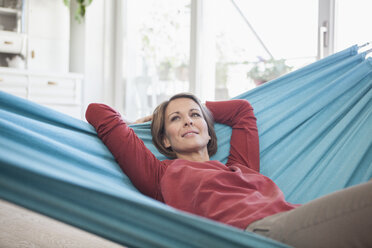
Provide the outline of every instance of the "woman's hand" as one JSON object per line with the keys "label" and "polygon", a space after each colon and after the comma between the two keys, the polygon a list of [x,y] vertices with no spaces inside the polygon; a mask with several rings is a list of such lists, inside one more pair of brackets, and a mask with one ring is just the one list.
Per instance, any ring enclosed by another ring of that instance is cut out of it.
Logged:
{"label": "woman's hand", "polygon": [[153,117],[153,115],[149,115],[149,116],[144,117],[137,120],[132,124],[139,124],[144,123],[150,121],[152,121]]}

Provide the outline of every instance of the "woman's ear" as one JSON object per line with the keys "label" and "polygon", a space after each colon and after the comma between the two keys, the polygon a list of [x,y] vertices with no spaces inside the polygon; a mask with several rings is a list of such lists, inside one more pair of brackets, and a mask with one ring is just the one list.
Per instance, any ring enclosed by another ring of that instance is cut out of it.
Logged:
{"label": "woman's ear", "polygon": [[170,148],[171,146],[169,139],[165,136],[167,135],[164,135],[163,142],[163,143],[166,148]]}

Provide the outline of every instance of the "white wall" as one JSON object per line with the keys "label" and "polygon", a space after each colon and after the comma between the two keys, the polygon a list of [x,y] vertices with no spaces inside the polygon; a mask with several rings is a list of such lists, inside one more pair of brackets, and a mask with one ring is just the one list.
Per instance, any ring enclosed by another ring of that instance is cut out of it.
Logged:
{"label": "white wall", "polygon": [[102,0],[100,1],[93,1],[92,4],[87,7],[86,16],[84,22],[79,23],[74,19],[76,4],[72,1],[71,11],[70,46],[70,71],[84,74],[84,111],[89,103],[96,102],[100,102],[112,105],[112,87],[110,87],[111,78],[110,65],[112,62],[110,50],[112,46],[110,44],[112,39],[110,33],[110,25],[112,25],[112,21],[108,23],[106,20],[110,13],[105,13],[111,1]]}

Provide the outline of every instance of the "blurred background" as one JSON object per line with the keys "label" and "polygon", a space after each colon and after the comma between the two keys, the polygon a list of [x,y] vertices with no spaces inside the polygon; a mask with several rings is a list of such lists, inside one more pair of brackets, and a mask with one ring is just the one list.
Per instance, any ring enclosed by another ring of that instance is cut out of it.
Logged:
{"label": "blurred background", "polygon": [[[372,31],[370,26],[372,22],[372,1],[366,0],[263,0],[259,1],[243,0],[103,0],[70,1],[64,0],[34,0],[12,1],[0,0],[0,36],[3,40],[12,35],[22,42],[22,47],[13,51],[0,46],[0,76],[3,80],[10,76],[27,76],[27,85],[4,83],[0,90],[6,90],[82,119],[86,106],[91,102],[103,102],[112,106],[132,120],[150,114],[157,105],[174,94],[187,91],[194,93],[204,101],[229,99],[287,73],[355,44],[361,45],[372,41]],[[40,76],[46,83],[35,83]],[[13,87],[27,87],[24,91]]]}

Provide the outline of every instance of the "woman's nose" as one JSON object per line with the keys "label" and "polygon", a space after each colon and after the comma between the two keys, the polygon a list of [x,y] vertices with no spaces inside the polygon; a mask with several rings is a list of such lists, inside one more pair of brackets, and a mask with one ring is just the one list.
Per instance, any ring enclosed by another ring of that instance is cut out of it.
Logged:
{"label": "woman's nose", "polygon": [[186,120],[185,118],[185,122],[184,126],[189,126],[193,125],[192,119],[191,118],[187,118]]}

